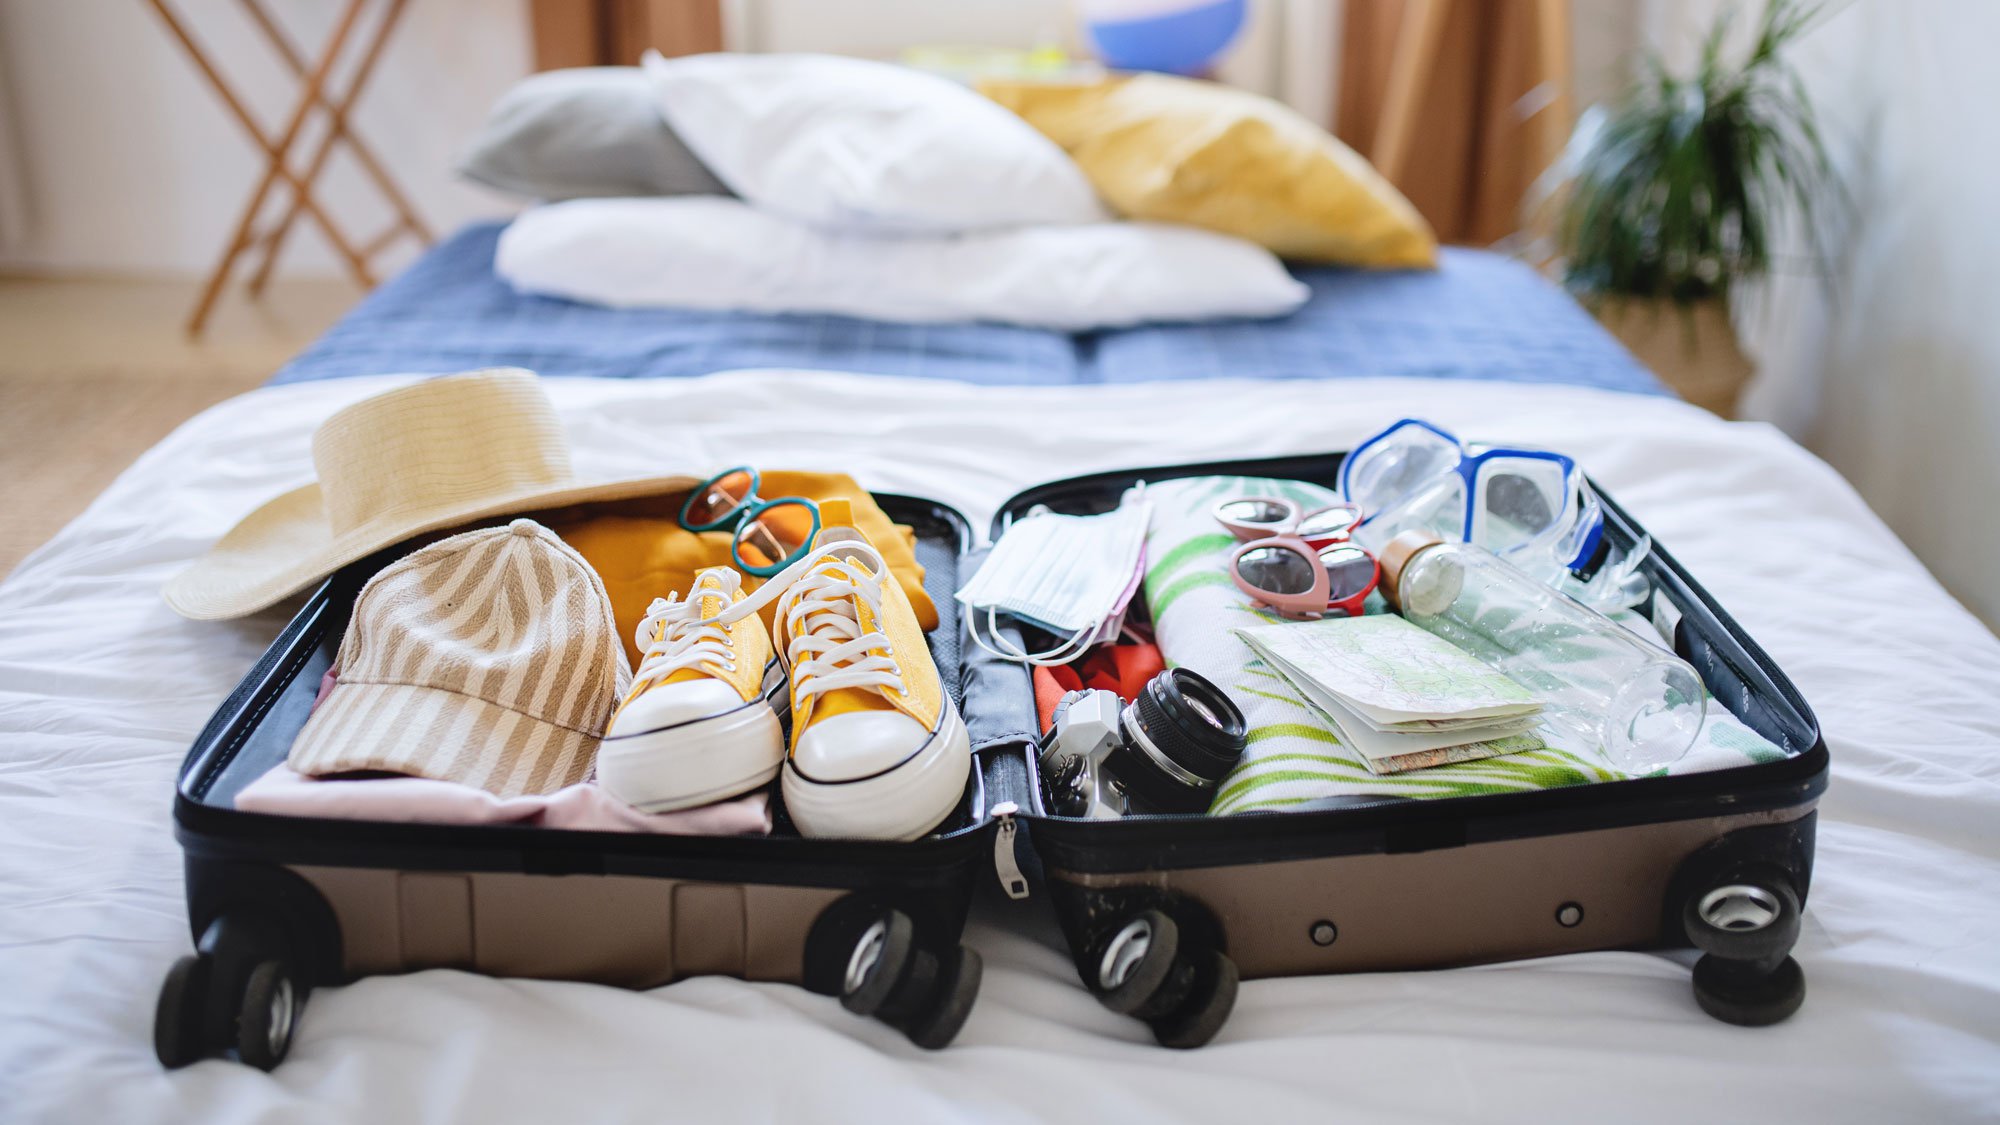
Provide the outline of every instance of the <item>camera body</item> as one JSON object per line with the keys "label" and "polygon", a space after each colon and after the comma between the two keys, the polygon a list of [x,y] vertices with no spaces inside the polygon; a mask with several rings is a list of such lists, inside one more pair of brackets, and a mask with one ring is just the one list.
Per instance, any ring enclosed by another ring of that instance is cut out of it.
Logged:
{"label": "camera body", "polygon": [[1246,725],[1240,710],[1219,688],[1192,671],[1174,668],[1151,679],[1129,705],[1111,691],[1089,689],[1069,692],[1058,704],[1040,750],[1039,762],[1050,811],[1057,815],[1093,819],[1114,819],[1133,813],[1198,813],[1205,812],[1221,779],[1234,767],[1246,744]]}
{"label": "camera body", "polygon": [[1105,766],[1106,757],[1124,740],[1121,728],[1124,703],[1113,691],[1082,690],[1066,693],[1055,709],[1051,730],[1044,741],[1040,761],[1051,811],[1059,815],[1093,819],[1117,819],[1129,810],[1129,800],[1124,788]]}

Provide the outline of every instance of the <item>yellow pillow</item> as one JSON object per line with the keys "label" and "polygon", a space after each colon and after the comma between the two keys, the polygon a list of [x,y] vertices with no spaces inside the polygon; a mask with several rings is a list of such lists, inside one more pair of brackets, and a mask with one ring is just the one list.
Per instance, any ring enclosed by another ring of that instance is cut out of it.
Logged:
{"label": "yellow pillow", "polygon": [[1081,83],[988,80],[980,91],[1017,113],[1073,156],[1106,203],[1128,218],[1189,224],[1244,238],[1291,259],[1373,267],[1434,267],[1437,241],[1425,220],[1367,161],[1300,114],[1268,98],[1213,83],[1151,74]]}

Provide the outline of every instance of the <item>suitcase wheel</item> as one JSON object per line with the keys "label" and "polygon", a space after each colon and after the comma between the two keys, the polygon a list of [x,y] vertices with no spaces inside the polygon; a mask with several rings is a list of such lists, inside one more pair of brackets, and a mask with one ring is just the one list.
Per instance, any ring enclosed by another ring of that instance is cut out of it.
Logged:
{"label": "suitcase wheel", "polygon": [[1211,951],[1197,965],[1196,979],[1189,997],[1177,1011],[1153,1022],[1150,1027],[1161,1046],[1179,1049],[1191,1049],[1204,1045],[1218,1033],[1232,1012],[1238,989],[1239,973],[1232,959],[1218,951]]}
{"label": "suitcase wheel", "polygon": [[300,1007],[298,987],[290,970],[281,961],[267,960],[258,964],[249,975],[239,1007],[237,1048],[240,1061],[268,1072],[283,1061],[289,1051]]}
{"label": "suitcase wheel", "polygon": [[188,955],[180,958],[166,975],[156,1006],[154,1036],[156,1055],[164,1067],[175,1069],[192,1064],[210,1051],[204,1035],[205,1018],[204,1008],[208,983],[208,961],[200,956]]}
{"label": "suitcase wheel", "polygon": [[1145,1021],[1163,1046],[1190,1049],[1207,1043],[1220,1029],[1231,1012],[1237,994],[1238,972],[1232,960],[1218,950],[1182,949],[1178,924],[1163,911],[1148,908],[1136,914],[1106,940],[1090,966],[1096,978],[1088,982],[1106,1008]]}
{"label": "suitcase wheel", "polygon": [[849,956],[841,987],[841,1003],[848,1011],[865,1016],[875,1014],[889,998],[895,988],[907,975],[915,951],[913,923],[902,911],[890,909],[885,911],[862,932]]}
{"label": "suitcase wheel", "polygon": [[154,1032],[155,1055],[166,1068],[175,1069],[234,1048],[240,1061],[263,1070],[275,1068],[288,1053],[307,989],[288,960],[273,954],[266,928],[223,918],[215,921],[203,936],[198,953],[180,958],[167,973],[156,1006]]}
{"label": "suitcase wheel", "polygon": [[1158,909],[1146,909],[1131,919],[1107,941],[1096,963],[1096,979],[1092,984],[1101,1003],[1113,1012],[1147,1018],[1168,981],[1177,960],[1179,943],[1178,925]]}
{"label": "suitcase wheel", "polygon": [[970,949],[959,945],[943,957],[916,944],[914,923],[901,910],[884,909],[862,929],[849,955],[839,989],[842,1006],[859,1015],[872,1016],[904,1032],[913,1043],[928,1050],[948,1046],[968,1017],[984,973],[981,959]]}
{"label": "suitcase wheel", "polygon": [[1767,972],[1742,962],[1705,955],[1696,962],[1692,980],[1694,995],[1702,1009],[1717,1020],[1741,1026],[1765,1026],[1782,1021],[1798,1010],[1805,996],[1804,972],[1793,958],[1785,956],[1775,970]]}
{"label": "suitcase wheel", "polygon": [[1699,1006],[1714,1018],[1742,1026],[1766,1026],[1790,1017],[1801,1005],[1805,994],[1805,974],[1790,954],[1801,929],[1801,906],[1789,880],[1769,872],[1735,876],[1731,881],[1691,894],[1682,915],[1689,942],[1704,953],[1695,966],[1691,983]]}
{"label": "suitcase wheel", "polygon": [[983,977],[983,962],[976,951],[961,945],[949,962],[946,972],[935,992],[929,1011],[905,1026],[904,1030],[912,1042],[925,1049],[936,1050],[949,1045],[969,1017]]}
{"label": "suitcase wheel", "polygon": [[1801,928],[1801,909],[1797,895],[1786,878],[1753,875],[1739,878],[1689,896],[1682,918],[1690,943],[1705,953],[1721,959],[1764,964],[1768,968],[1787,955],[1795,944]]}

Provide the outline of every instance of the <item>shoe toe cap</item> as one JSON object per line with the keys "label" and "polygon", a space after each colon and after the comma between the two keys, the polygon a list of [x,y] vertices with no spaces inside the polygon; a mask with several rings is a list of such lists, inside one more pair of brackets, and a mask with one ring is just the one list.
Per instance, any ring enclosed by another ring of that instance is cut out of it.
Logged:
{"label": "shoe toe cap", "polygon": [[933,735],[922,723],[899,711],[859,711],[816,719],[798,740],[792,752],[792,767],[806,779],[818,782],[844,782],[870,777],[900,765],[920,750]]}
{"label": "shoe toe cap", "polygon": [[618,712],[607,733],[608,738],[626,737],[703,719],[732,711],[746,703],[734,688],[719,679],[704,678],[655,686],[632,701]]}

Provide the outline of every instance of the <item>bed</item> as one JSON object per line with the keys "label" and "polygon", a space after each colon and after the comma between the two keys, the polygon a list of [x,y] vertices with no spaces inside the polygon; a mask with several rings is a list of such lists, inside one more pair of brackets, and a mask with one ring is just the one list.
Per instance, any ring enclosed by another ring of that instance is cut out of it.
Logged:
{"label": "bed", "polygon": [[622,378],[682,377],[732,369],[779,367],[945,378],[980,384],[1068,385],[1179,381],[1226,376],[1284,379],[1368,376],[1416,376],[1523,383],[1560,383],[1643,393],[1665,393],[1660,384],[1558,288],[1516,261],[1483,251],[1447,249],[1436,272],[1374,272],[1324,267],[1294,267],[1313,294],[1300,311],[1279,320],[1184,323],[1077,334],[990,324],[912,325],[825,315],[778,315],[666,309],[621,310],[516,293],[491,268],[500,225],[480,224],[463,230],[378,291],[274,377],[278,384],[396,371],[445,373],[486,366],[518,365],[547,375]]}
{"label": "bed", "polygon": [[[402,377],[327,379],[257,390],[194,419],[144,456],[86,512],[0,586],[0,1092],[10,1121],[513,1120],[1113,1121],[1342,1120],[1991,1120],[2000,1099],[2000,725],[2000,643],[1945,594],[1836,474],[1769,427],[1725,423],[1670,398],[1590,387],[1398,378],[1082,386],[1008,386],[819,371],[763,370],[674,379],[549,381],[586,474],[652,472],[670,432],[678,459],[845,468],[870,487],[936,496],[982,523],[1004,497],[1035,481],[1119,466],[1341,448],[1389,418],[1420,411],[1455,429],[1570,449],[1743,621],[1818,709],[1834,762],[1799,958],[1811,981],[1805,1009],[1783,1026],[1751,1031],[1714,1023],[1690,1000],[1686,953],[1598,953],[1466,970],[1251,981],[1220,1039],[1193,1054],[1155,1048],[1141,1025],[1106,1011],[1080,987],[1038,901],[981,903],[968,935],[989,966],[981,998],[955,1047],[932,1055],[802,989],[701,977],[648,993],[435,971],[316,992],[290,1059],[272,1075],[215,1060],[169,1075],[154,1061],[148,1033],[160,974],[188,943],[168,800],[179,759],[207,715],[282,625],[284,607],[236,623],[189,623],[161,604],[158,585],[264,497],[310,479],[309,433],[325,415]],[[527,361],[528,343],[462,338],[457,362]],[[332,338],[291,373],[326,372],[343,348]],[[824,423],[877,408],[868,428]]]}

